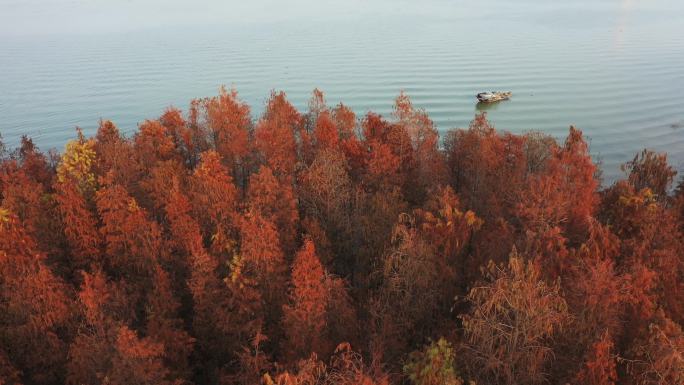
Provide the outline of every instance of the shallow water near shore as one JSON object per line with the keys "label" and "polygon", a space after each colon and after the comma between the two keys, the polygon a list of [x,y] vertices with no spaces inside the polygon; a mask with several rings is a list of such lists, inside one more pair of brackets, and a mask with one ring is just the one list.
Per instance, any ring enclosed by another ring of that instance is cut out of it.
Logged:
{"label": "shallow water near shore", "polygon": [[[185,110],[191,98],[215,95],[220,84],[236,87],[241,98],[251,105],[254,119],[259,117],[271,89],[284,90],[299,109],[305,109],[313,87],[323,89],[330,106],[342,101],[360,114],[370,110],[389,115],[395,96],[404,89],[416,105],[425,108],[441,132],[454,127],[466,127],[475,114],[484,110],[497,128],[517,132],[539,130],[562,139],[571,123],[582,129],[590,141],[592,154],[601,161],[606,183],[620,176],[619,166],[644,147],[669,153],[671,163],[682,173],[684,169],[684,2],[673,0],[575,1],[560,5],[541,0],[461,2],[431,0],[424,2],[374,2],[372,6],[337,12],[323,8],[281,17],[250,18],[249,24],[234,14],[225,22],[200,23],[201,16],[176,25],[163,23],[97,30],[27,33],[12,31],[0,35],[0,133],[8,147],[16,146],[22,133],[31,136],[42,149],[61,148],[75,136],[74,126],[81,126],[87,135],[95,132],[99,118],[111,119],[129,135],[143,119],[158,117],[169,104]],[[512,90],[512,100],[490,105],[476,105],[475,93],[490,90]]]}

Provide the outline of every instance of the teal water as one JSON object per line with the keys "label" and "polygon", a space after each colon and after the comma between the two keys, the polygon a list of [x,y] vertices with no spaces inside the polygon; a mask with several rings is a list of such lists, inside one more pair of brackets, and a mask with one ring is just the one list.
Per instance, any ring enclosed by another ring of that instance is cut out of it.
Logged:
{"label": "teal water", "polygon": [[[592,154],[601,161],[607,182],[621,175],[618,166],[644,147],[669,152],[671,164],[684,172],[684,0],[605,0],[557,2],[533,0],[467,2],[432,0],[423,2],[380,1],[367,8],[362,1],[337,13],[334,3],[302,13],[290,12],[282,17],[251,17],[252,9],[238,9],[224,19],[212,13],[211,22],[203,23],[202,12],[211,13],[212,9],[197,10],[189,20],[146,24],[137,18],[133,24],[117,29],[118,18],[99,30],[95,22],[81,30],[70,28],[24,33],[20,24],[0,30],[0,133],[8,147],[16,146],[22,133],[31,136],[43,149],[60,148],[75,135],[74,126],[81,126],[87,134],[94,133],[100,118],[111,119],[125,132],[132,133],[142,120],[159,116],[169,104],[185,109],[192,98],[214,95],[221,84],[236,87],[241,98],[251,105],[254,118],[258,116],[271,89],[284,90],[295,105],[304,109],[314,87],[324,90],[329,104],[344,102],[360,114],[370,110],[388,115],[399,90],[405,90],[417,105],[426,109],[441,131],[454,127],[466,127],[478,110],[473,95],[483,90],[511,90],[514,98],[487,108],[488,116],[497,128],[517,132],[540,130],[562,139],[571,123],[580,127],[590,139]],[[40,17],[49,18],[50,10],[43,9]],[[55,17],[66,11],[55,8]],[[145,9],[152,14],[164,9]]]}

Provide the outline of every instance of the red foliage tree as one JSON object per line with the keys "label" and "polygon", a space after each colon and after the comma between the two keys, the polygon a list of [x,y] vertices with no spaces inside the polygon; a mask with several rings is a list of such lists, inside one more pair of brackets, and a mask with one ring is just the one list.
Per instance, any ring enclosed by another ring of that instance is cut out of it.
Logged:
{"label": "red foliage tree", "polygon": [[[301,209],[309,219],[315,221],[325,234],[325,239],[330,241],[335,247],[332,251],[335,256],[329,256],[325,262],[329,266],[334,265],[334,272],[344,275],[349,274],[349,267],[353,262],[349,259],[353,256],[352,235],[352,224],[351,220],[353,199],[353,185],[347,171],[347,163],[342,153],[331,149],[320,149],[311,165],[301,172],[299,179],[299,205]],[[321,244],[321,240],[313,239]]]}
{"label": "red foliage tree", "polygon": [[140,125],[139,130],[133,139],[135,151],[139,158],[142,166],[148,168],[154,166],[157,162],[171,159],[176,157],[176,148],[172,138],[169,133],[166,127],[161,124],[158,120],[148,120]]}
{"label": "red foliage tree", "polygon": [[473,288],[467,297],[472,306],[468,314],[462,316],[468,359],[467,363],[469,371],[481,382],[511,385],[521,383],[534,384],[544,382],[548,375],[547,363],[554,357],[550,339],[563,325],[567,320],[567,306],[560,293],[559,284],[547,285],[541,280],[540,271],[533,263],[524,261],[514,250],[507,267],[490,264],[488,281]]}
{"label": "red foliage tree", "polygon": [[330,112],[326,110],[321,113],[317,119],[314,134],[316,141],[316,145],[318,149],[338,149],[340,144],[340,137],[337,125],[334,122]]}
{"label": "red foliage tree", "polygon": [[624,166],[627,178],[599,191],[598,172],[582,132],[572,127],[564,143],[537,131],[520,135],[495,130],[482,113],[466,129],[449,130],[442,143],[430,117],[401,92],[389,121],[370,111],[359,121],[348,106],[327,107],[323,93],[316,88],[305,113],[298,112],[282,93],[272,93],[261,118],[253,124],[248,106],[232,91],[221,89],[216,97],[192,100],[187,116],[171,107],[158,119],[144,121],[131,139],[123,136],[111,121],[101,121],[96,135],[88,140],[81,131],[60,156],[43,153],[25,136],[18,149],[8,154],[0,142],[0,384],[317,384],[462,384],[462,379],[490,384],[683,384],[684,262],[684,182],[671,191],[676,172],[664,155],[645,150]]}
{"label": "red foliage tree", "polygon": [[[249,346],[249,340],[260,329],[263,322],[261,295],[250,276],[249,267],[245,266],[240,255],[234,255],[230,262],[228,276],[222,279],[222,269],[217,258],[203,248],[199,225],[191,216],[191,208],[188,200],[176,187],[172,190],[171,199],[166,208],[171,234],[179,250],[189,261],[188,287],[192,296],[193,322],[193,331],[197,339],[198,353],[202,359],[203,374],[201,378],[206,381],[212,381],[225,375],[224,371],[233,365],[232,361],[238,358],[242,348]],[[181,343],[175,338],[174,343]]]}
{"label": "red foliage tree", "polygon": [[261,156],[262,162],[270,167],[276,177],[282,180],[291,182],[297,161],[297,146],[295,135],[300,129],[302,118],[298,111],[290,103],[283,92],[272,94],[268,102],[263,116],[258,123],[255,129],[254,145]]}
{"label": "red foliage tree", "polygon": [[407,129],[401,125],[389,123],[379,115],[372,113],[368,113],[362,123],[363,135],[367,146],[370,150],[367,171],[371,184],[375,183],[375,187],[394,186],[406,188],[408,183],[413,183],[409,179],[409,175],[415,168],[415,160],[413,146]]}
{"label": "red foliage tree", "polygon": [[69,287],[52,273],[46,265],[46,256],[38,248],[35,241],[29,237],[16,216],[5,208],[0,206],[0,347],[10,354],[11,364],[21,372],[22,379],[27,383],[40,384],[54,384],[63,380],[63,371],[67,349],[66,332],[71,326],[71,301]]}
{"label": "red foliage tree", "polygon": [[325,339],[324,330],[326,322],[326,312],[328,297],[326,290],[324,270],[316,254],[313,242],[307,239],[301,249],[295,257],[292,267],[292,288],[289,295],[289,303],[283,307],[283,321],[286,337],[284,348],[292,363],[295,359],[307,357],[313,353],[324,356],[328,351],[330,342]]}
{"label": "red foliage tree", "polygon": [[258,212],[261,216],[275,225],[279,235],[280,243],[285,251],[289,254],[296,250],[296,245],[299,216],[294,191],[289,183],[280,181],[275,177],[270,168],[266,166],[262,166],[257,173],[251,175],[248,189],[246,202],[249,209],[254,212]]}
{"label": "red foliage tree", "polygon": [[668,309],[670,317],[676,320],[682,320],[684,306],[679,299],[684,286],[679,278],[684,271],[684,267],[680,256],[684,252],[684,248],[675,217],[669,209],[648,188],[637,191],[629,183],[622,181],[617,183],[605,192],[603,197],[602,218],[621,240],[621,250],[617,263],[620,270],[629,273],[634,281],[631,286],[634,291],[632,298],[635,303],[635,310],[645,321],[651,317],[657,303],[661,304]]}
{"label": "red foliage tree", "polygon": [[653,322],[649,325],[648,332],[633,344],[630,350],[630,358],[628,362],[631,378],[625,382],[641,385],[656,385],[679,384],[684,382],[684,334],[680,325],[667,318],[662,312],[658,312]]}
{"label": "red foliage tree", "polygon": [[230,255],[234,247],[235,229],[237,225],[237,214],[236,210],[238,197],[237,190],[227,169],[221,164],[219,154],[213,151],[207,151],[202,154],[200,163],[189,180],[189,197],[191,204],[193,217],[196,218],[201,230],[201,235],[215,255]]}
{"label": "red foliage tree", "polygon": [[632,161],[626,163],[622,166],[622,170],[628,173],[628,182],[637,190],[648,188],[661,199],[665,198],[677,173],[677,171],[668,165],[667,154],[657,154],[652,151],[645,149],[641,153],[636,155]]}
{"label": "red foliage tree", "polygon": [[137,157],[133,142],[123,137],[117,127],[110,121],[106,120],[100,122],[93,146],[96,156],[93,166],[94,173],[99,176],[109,175],[112,181],[125,187],[131,191],[135,190],[144,170],[144,166]]}
{"label": "red foliage tree", "polygon": [[35,145],[31,139],[22,135],[19,149],[15,157],[21,165],[23,169],[30,178],[40,183],[46,188],[50,186],[52,182],[54,174],[54,169],[49,165],[49,160]]}
{"label": "red foliage tree", "polygon": [[277,231],[275,225],[257,212],[250,211],[241,219],[240,232],[240,261],[251,274],[251,277],[254,281],[264,304],[264,310],[265,334],[274,339],[278,336],[283,304],[286,298],[287,282],[287,263],[281,249]]}
{"label": "red foliage tree", "polygon": [[617,379],[616,363],[616,359],[611,353],[614,345],[607,331],[600,339],[594,343],[581,371],[577,374],[576,384],[597,385],[613,385]]}
{"label": "red foliage tree", "polygon": [[118,288],[107,282],[102,273],[98,271],[93,275],[85,274],[83,287],[79,296],[85,321],[88,327],[77,335],[70,348],[69,357],[67,383],[72,384],[162,384],[179,383],[172,379],[171,372],[164,364],[164,345],[153,341],[149,338],[142,338],[121,321],[122,313],[116,309],[126,305],[120,301],[121,295]]}
{"label": "red foliage tree", "polygon": [[100,232],[105,242],[105,266],[108,272],[116,276],[126,278],[136,285],[143,287],[149,284],[153,269],[158,260],[161,247],[161,232],[157,223],[148,219],[146,213],[128,193],[122,186],[114,184],[105,184],[96,194],[97,209],[102,222]]}
{"label": "red foliage tree", "polygon": [[597,169],[590,156],[586,142],[581,131],[571,126],[566,140],[558,156],[560,171],[560,183],[565,203],[568,207],[564,227],[566,237],[576,242],[586,236],[590,218],[595,214],[598,203],[598,181],[596,177]]}
{"label": "red foliage tree", "polygon": [[365,167],[367,160],[367,150],[364,144],[360,139],[357,130],[357,125],[356,116],[352,110],[345,105],[341,103],[331,110],[333,122],[335,122],[340,138],[340,147],[345,155],[350,169],[350,174],[355,180],[359,179]]}
{"label": "red foliage tree", "polygon": [[194,166],[198,159],[198,151],[195,138],[193,132],[188,126],[188,122],[183,118],[182,113],[179,109],[170,106],[159,118],[160,123],[166,128],[169,135],[173,140],[176,149],[180,154],[183,159],[185,164],[189,166]]}
{"label": "red foliage tree", "polygon": [[64,264],[66,257],[63,252],[65,240],[62,233],[63,223],[62,225],[54,196],[40,181],[34,179],[25,167],[25,163],[21,165],[14,161],[9,161],[0,166],[0,188],[3,206],[17,216],[28,235],[35,240],[40,250],[46,253],[52,261],[58,260]]}
{"label": "red foliage tree", "polygon": [[250,107],[240,100],[236,90],[232,89],[228,91],[222,86],[218,96],[199,100],[198,104],[200,108],[199,112],[201,119],[200,123],[208,133],[216,151],[224,161],[231,172],[233,177],[240,181],[243,175],[249,148],[248,138],[251,128]]}
{"label": "red foliage tree", "polygon": [[180,304],[173,292],[168,274],[157,264],[154,272],[153,287],[148,297],[147,306],[146,332],[150,339],[162,344],[164,350],[160,356],[163,360],[165,366],[169,368],[170,374],[173,378],[189,378],[191,373],[189,358],[193,350],[194,339],[185,331],[183,321],[179,316]]}
{"label": "red foliage tree", "polygon": [[330,385],[334,384],[347,385],[389,385],[388,375],[365,365],[362,355],[352,350],[350,344],[342,343],[336,348],[328,366],[313,355],[309,358],[298,363],[296,372],[287,371],[279,373],[273,378],[267,372],[263,377],[263,385],[306,385],[321,384]]}
{"label": "red foliage tree", "polygon": [[510,218],[510,209],[515,207],[520,189],[524,186],[527,169],[523,138],[506,133],[500,135],[486,118],[486,114],[476,115],[468,130],[457,130],[448,132],[444,142],[447,161],[451,176],[451,183],[467,209],[471,209],[484,219],[486,223],[493,223],[494,218]]}
{"label": "red foliage tree", "polygon": [[447,173],[442,154],[439,150],[439,135],[432,121],[424,110],[415,108],[407,95],[402,91],[395,101],[394,114],[398,126],[407,133],[410,139],[415,161],[414,168],[409,171],[411,176],[405,187],[406,195],[410,201],[419,203],[423,201],[428,190],[432,189],[447,182]]}
{"label": "red foliage tree", "polygon": [[86,268],[93,264],[101,264],[101,251],[102,241],[97,231],[98,218],[95,213],[94,195],[97,188],[95,169],[98,159],[94,150],[95,142],[87,141],[79,134],[79,140],[68,143],[60,164],[57,170],[57,179],[54,187],[56,192],[55,197],[58,209],[62,217],[63,230],[71,250],[72,262],[72,268]]}

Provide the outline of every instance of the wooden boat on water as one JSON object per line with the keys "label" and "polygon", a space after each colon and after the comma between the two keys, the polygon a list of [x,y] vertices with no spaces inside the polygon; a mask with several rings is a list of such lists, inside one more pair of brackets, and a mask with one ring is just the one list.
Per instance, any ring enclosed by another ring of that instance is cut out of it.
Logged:
{"label": "wooden boat on water", "polygon": [[509,99],[513,93],[510,92],[481,92],[476,95],[479,102],[490,103]]}

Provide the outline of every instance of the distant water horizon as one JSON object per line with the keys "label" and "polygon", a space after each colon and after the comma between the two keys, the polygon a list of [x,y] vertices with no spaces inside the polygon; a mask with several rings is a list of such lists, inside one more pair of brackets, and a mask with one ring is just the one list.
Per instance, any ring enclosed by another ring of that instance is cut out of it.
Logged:
{"label": "distant water horizon", "polygon": [[[111,119],[127,135],[134,133],[139,122],[160,116],[167,107],[174,106],[186,112],[190,99],[216,95],[220,86],[235,87],[241,99],[252,107],[252,119],[257,120],[272,89],[284,91],[296,107],[304,112],[314,87],[325,92],[329,106],[344,102],[360,116],[371,110],[389,117],[394,99],[402,90],[434,120],[441,134],[451,128],[466,128],[475,115],[483,110],[497,129],[514,132],[541,131],[562,141],[571,124],[581,129],[589,139],[592,156],[601,163],[606,184],[622,176],[618,167],[644,148],[668,153],[671,165],[684,173],[684,22],[684,3],[671,0],[576,2],[551,6],[540,0],[522,0],[530,6],[518,8],[510,2],[498,1],[457,5],[437,0],[430,0],[422,7],[386,2],[388,17],[383,17],[382,5],[337,17],[313,14],[248,24],[235,22],[210,24],[154,25],[137,29],[33,34],[0,34],[0,135],[8,148],[16,147],[22,135],[30,136],[43,150],[54,148],[61,151],[67,141],[74,138],[77,125],[88,135],[94,134],[100,119]],[[475,93],[492,90],[513,91],[512,100],[488,106],[477,106]]]}

